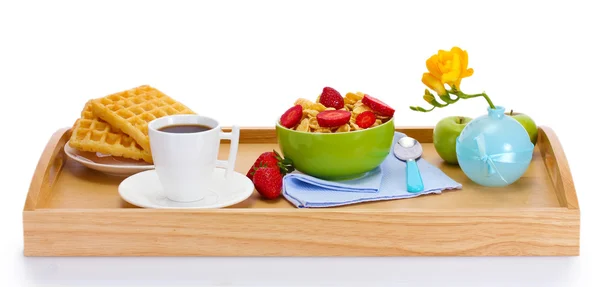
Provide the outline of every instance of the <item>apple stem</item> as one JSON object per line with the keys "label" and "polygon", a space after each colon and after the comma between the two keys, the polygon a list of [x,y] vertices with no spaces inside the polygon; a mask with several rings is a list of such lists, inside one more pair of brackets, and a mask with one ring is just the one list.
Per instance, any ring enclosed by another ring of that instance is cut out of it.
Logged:
{"label": "apple stem", "polygon": [[459,124],[462,124],[463,122],[463,117],[459,117]]}
{"label": "apple stem", "polygon": [[513,111],[512,108],[509,115],[512,116],[513,115]]}

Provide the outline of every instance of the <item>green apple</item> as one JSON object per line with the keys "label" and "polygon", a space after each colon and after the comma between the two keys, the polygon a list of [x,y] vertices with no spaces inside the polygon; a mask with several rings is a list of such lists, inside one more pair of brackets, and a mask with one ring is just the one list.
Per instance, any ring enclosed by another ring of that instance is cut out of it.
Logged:
{"label": "green apple", "polygon": [[506,116],[507,115],[518,121],[525,129],[529,135],[531,141],[535,146],[537,141],[538,135],[538,128],[536,124],[533,119],[525,114],[521,113],[514,113],[511,109],[510,113],[506,113]]}
{"label": "green apple", "polygon": [[459,136],[465,127],[472,119],[468,117],[456,116],[452,116],[441,119],[436,125],[433,132],[433,141],[435,149],[441,158],[448,163],[453,164],[458,164],[456,149],[456,140]]}

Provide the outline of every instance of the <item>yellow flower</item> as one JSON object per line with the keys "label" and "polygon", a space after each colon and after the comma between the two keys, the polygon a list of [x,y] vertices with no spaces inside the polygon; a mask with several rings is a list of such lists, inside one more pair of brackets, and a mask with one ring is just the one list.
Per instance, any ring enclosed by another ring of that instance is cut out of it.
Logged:
{"label": "yellow flower", "polygon": [[441,95],[447,94],[444,85],[447,84],[451,87],[454,86],[460,90],[460,84],[462,79],[473,75],[474,71],[472,68],[468,68],[468,56],[467,52],[457,47],[453,47],[450,51],[440,50],[426,61],[426,65],[429,72],[423,74],[422,82],[430,88],[434,90]]}
{"label": "yellow flower", "polygon": [[429,88],[434,90],[439,95],[447,95],[447,91],[441,81],[430,73],[424,73],[422,78],[422,82],[429,87]]}

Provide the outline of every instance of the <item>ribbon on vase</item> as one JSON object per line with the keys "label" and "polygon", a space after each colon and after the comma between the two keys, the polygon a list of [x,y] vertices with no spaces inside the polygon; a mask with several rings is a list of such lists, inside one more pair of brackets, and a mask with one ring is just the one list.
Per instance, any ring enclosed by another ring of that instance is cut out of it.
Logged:
{"label": "ribbon on vase", "polygon": [[497,173],[501,180],[508,184],[508,182],[501,174],[496,166],[496,163],[518,163],[518,153],[514,152],[506,152],[494,154],[489,155],[486,150],[485,143],[485,139],[482,133],[475,138],[477,144],[479,155],[473,157],[477,160],[483,162],[486,166],[486,176],[491,176]]}

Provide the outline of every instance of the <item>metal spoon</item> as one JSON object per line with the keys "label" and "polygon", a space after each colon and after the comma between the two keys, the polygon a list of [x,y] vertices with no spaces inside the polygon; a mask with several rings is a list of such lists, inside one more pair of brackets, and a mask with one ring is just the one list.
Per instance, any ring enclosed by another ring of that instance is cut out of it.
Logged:
{"label": "metal spoon", "polygon": [[398,140],[394,147],[394,153],[397,158],[407,163],[406,173],[406,177],[407,187],[408,192],[414,193],[419,192],[424,190],[424,186],[422,180],[418,167],[415,160],[421,157],[423,151],[421,145],[418,141],[413,138],[405,136]]}

